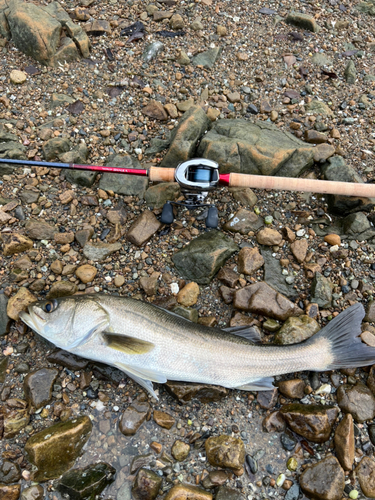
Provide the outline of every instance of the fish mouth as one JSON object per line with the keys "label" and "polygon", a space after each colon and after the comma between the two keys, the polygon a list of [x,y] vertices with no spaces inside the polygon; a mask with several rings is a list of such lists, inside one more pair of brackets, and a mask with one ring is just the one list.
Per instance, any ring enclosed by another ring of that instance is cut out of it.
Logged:
{"label": "fish mouth", "polygon": [[46,323],[46,320],[35,310],[35,306],[33,309],[30,305],[28,308],[28,313],[24,311],[21,311],[19,315],[20,319],[28,326],[35,331],[41,334]]}

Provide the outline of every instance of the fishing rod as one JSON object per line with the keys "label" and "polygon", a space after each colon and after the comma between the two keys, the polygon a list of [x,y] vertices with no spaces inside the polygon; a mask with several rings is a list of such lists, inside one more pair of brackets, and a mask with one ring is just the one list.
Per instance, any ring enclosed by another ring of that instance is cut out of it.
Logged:
{"label": "fishing rod", "polygon": [[1,158],[0,164],[8,164],[37,167],[57,168],[71,170],[83,170],[131,175],[144,176],[148,177],[151,182],[176,182],[180,185],[182,193],[185,198],[185,202],[174,202],[170,201],[165,204],[161,216],[161,223],[170,224],[174,221],[173,205],[181,205],[189,208],[208,207],[208,214],[206,220],[206,227],[218,227],[218,213],[215,206],[203,203],[209,192],[220,186],[237,187],[248,187],[254,189],[263,189],[318,193],[362,197],[375,197],[375,184],[330,181],[313,179],[281,177],[233,173],[220,174],[218,162],[202,158],[196,158],[179,163],[176,168],[151,167],[147,169],[140,169],[95,165],[84,165],[71,163],[51,162]]}

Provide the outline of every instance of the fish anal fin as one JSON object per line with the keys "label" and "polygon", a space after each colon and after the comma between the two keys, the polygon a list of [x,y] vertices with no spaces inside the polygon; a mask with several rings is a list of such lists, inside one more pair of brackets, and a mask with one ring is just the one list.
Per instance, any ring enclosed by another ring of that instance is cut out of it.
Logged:
{"label": "fish anal fin", "polygon": [[274,378],[272,377],[266,377],[250,382],[247,384],[240,386],[234,388],[236,389],[248,391],[261,391],[272,390],[276,387],[273,384]]}
{"label": "fish anal fin", "polygon": [[122,352],[126,354],[135,355],[145,354],[151,351],[156,346],[152,343],[136,338],[118,334],[114,333],[104,332],[103,337],[108,347]]}
{"label": "fish anal fin", "polygon": [[250,342],[258,344],[262,342],[259,330],[257,327],[241,326],[237,326],[235,327],[231,327],[223,329],[223,331],[231,334],[234,335],[244,338]]}
{"label": "fish anal fin", "polygon": [[131,366],[120,363],[116,363],[115,366],[125,373],[140,385],[146,389],[152,396],[158,399],[157,395],[154,391],[152,382],[162,383],[166,383],[167,381],[166,377],[163,374],[149,369]]}

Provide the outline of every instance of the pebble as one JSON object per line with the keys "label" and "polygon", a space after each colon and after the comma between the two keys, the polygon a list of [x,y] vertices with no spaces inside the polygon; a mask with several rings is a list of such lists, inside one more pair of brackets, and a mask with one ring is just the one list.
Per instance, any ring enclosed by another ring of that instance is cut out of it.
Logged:
{"label": "pebble", "polygon": [[27,75],[25,72],[18,70],[12,70],[10,74],[10,79],[12,83],[17,84],[21,84],[25,83],[27,79]]}

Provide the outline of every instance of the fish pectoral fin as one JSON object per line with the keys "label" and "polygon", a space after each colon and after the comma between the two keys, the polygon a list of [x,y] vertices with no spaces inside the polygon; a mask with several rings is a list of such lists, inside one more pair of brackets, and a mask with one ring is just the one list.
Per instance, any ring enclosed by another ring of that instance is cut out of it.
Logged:
{"label": "fish pectoral fin", "polygon": [[154,391],[152,382],[163,383],[167,382],[165,375],[155,371],[144,368],[134,367],[120,363],[116,363],[115,366],[124,372],[140,385],[146,389],[150,394],[158,400],[158,397]]}
{"label": "fish pectoral fin", "polygon": [[103,337],[108,347],[122,352],[128,354],[138,355],[141,354],[145,354],[151,351],[156,346],[152,343],[136,338],[124,335],[114,333],[104,332]]}
{"label": "fish pectoral fin", "polygon": [[109,319],[107,314],[104,314],[93,328],[90,329],[84,337],[78,338],[71,344],[67,346],[62,347],[65,351],[70,351],[77,348],[82,346],[88,342],[94,334],[99,334],[108,327],[109,323]]}
{"label": "fish pectoral fin", "polygon": [[266,377],[250,382],[247,384],[240,386],[234,388],[236,389],[248,391],[262,391],[271,390],[275,388],[273,384],[274,378],[272,377]]}
{"label": "fish pectoral fin", "polygon": [[259,344],[263,341],[261,341],[260,333],[257,327],[239,326],[234,326],[236,327],[232,327],[221,329],[225,332],[244,338],[250,342],[254,343]]}

